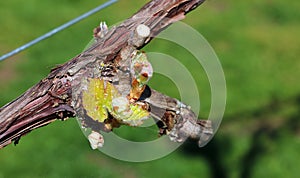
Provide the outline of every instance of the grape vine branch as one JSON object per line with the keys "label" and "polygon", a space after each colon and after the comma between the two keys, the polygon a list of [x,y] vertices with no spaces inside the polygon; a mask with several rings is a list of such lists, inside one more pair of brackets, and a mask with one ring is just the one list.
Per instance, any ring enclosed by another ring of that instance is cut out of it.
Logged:
{"label": "grape vine branch", "polygon": [[[49,75],[13,101],[0,108],[0,149],[13,142],[17,144],[20,138],[33,130],[46,125],[59,119],[63,120],[76,116],[76,112],[72,105],[72,93],[73,89],[79,86],[82,78],[87,76],[89,71],[95,71],[101,73],[96,64],[100,61],[111,61],[118,60],[123,49],[140,49],[151,41],[151,39],[164,29],[173,23],[184,18],[186,14],[201,5],[206,0],[152,0],[144,6],[136,13],[131,17],[119,25],[111,28],[103,38],[99,38],[96,43],[86,50],[67,62],[51,70]],[[199,120],[192,115],[176,122],[175,128],[178,127],[178,132],[183,132],[193,137],[199,137],[199,135],[186,130],[180,130],[183,125],[188,121],[190,125],[194,125],[200,128],[201,133],[211,133],[211,128],[207,122]],[[132,34],[140,24],[146,25],[150,30],[150,35],[144,36],[136,36],[132,37]],[[170,101],[176,100],[151,89],[153,97],[163,97]],[[191,114],[189,111],[185,114]]]}

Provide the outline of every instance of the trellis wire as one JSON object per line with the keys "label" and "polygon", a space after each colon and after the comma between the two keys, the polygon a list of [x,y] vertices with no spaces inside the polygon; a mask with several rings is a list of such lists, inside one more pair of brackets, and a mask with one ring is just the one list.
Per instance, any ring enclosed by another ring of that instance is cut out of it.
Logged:
{"label": "trellis wire", "polygon": [[10,52],[5,54],[0,57],[0,61],[1,61],[18,53],[39,42],[55,34],[80,21],[97,12],[109,6],[118,1],[119,0],[110,0],[89,11],[77,17],[58,27],[35,39],[15,49]]}

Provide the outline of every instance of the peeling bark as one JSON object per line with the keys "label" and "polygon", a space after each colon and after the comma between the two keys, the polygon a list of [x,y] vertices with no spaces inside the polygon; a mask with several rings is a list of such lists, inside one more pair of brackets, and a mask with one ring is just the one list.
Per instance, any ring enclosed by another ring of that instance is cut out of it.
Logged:
{"label": "peeling bark", "polygon": [[[116,61],[120,55],[121,50],[130,47],[129,49],[140,49],[147,44],[161,31],[174,22],[183,19],[187,13],[194,9],[204,2],[204,0],[152,0],[131,17],[119,25],[110,29],[106,35],[89,48],[64,64],[52,69],[49,75],[12,102],[8,103],[0,109],[0,149],[14,141],[17,143],[20,137],[35,129],[46,125],[58,119],[64,120],[70,117],[76,116],[76,112],[72,105],[72,92],[76,91],[76,87],[80,86],[81,79],[91,74],[91,70],[94,75],[101,76],[101,71],[99,71],[99,61]],[[143,24],[149,27],[151,33],[149,37],[134,36],[134,31],[139,24]],[[206,128],[193,118],[191,123],[197,125],[202,130]],[[181,125],[181,128],[185,128],[187,125]],[[187,136],[192,133],[184,132]],[[181,122],[179,118],[177,122]],[[210,132],[210,129],[205,129]]]}

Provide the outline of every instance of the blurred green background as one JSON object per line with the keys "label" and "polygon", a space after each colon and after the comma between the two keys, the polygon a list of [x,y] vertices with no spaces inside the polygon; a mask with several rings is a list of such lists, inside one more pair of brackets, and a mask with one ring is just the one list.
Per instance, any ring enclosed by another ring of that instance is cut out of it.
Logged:
{"label": "blurred green background", "polygon": [[[227,103],[225,116],[216,136],[205,148],[199,148],[193,141],[188,141],[171,154],[158,160],[142,163],[133,163],[121,161],[111,158],[99,151],[93,151],[79,128],[76,120],[58,121],[43,128],[34,131],[22,138],[16,147],[12,144],[0,150],[0,178],[15,177],[123,177],[206,177],[220,178],[257,177],[298,177],[300,161],[300,86],[299,82],[300,70],[300,12],[300,3],[295,0],[290,1],[272,0],[244,2],[231,0],[227,1],[208,0],[196,10],[190,13],[184,21],[199,31],[209,42],[215,50],[222,64],[227,82]],[[47,75],[52,67],[65,62],[80,52],[92,38],[92,29],[98,25],[100,20],[112,25],[129,17],[148,1],[144,0],[134,1],[120,0],[119,2],[104,10],[15,56],[0,63],[0,107],[18,96]],[[0,5],[0,54],[7,52],[31,40],[61,24],[99,5],[104,0],[46,0],[42,1],[36,0],[1,0]],[[209,84],[203,70],[197,61],[189,60],[190,54],[176,45],[155,39],[143,50],[150,51],[159,51],[176,57],[191,71],[197,82],[201,99],[201,117],[207,117],[210,104],[210,95]],[[142,140],[148,137],[152,139],[156,137],[156,129],[134,129],[123,127],[116,132],[132,140]],[[173,82],[157,74],[151,81],[151,87],[177,98],[178,92]]]}

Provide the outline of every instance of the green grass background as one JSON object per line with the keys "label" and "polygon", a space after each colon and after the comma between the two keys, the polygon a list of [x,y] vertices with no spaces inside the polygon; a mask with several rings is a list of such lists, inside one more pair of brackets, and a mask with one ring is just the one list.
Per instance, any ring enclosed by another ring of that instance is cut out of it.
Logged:
{"label": "green grass background", "polygon": [[[139,177],[222,177],[226,178],[251,177],[298,177],[300,160],[300,87],[299,83],[300,71],[300,15],[300,3],[295,0],[288,1],[272,0],[235,1],[231,0],[225,1],[209,0],[200,7],[188,15],[184,21],[199,31],[209,42],[216,52],[223,66],[227,84],[227,103],[225,116],[216,136],[205,148],[198,148],[195,143],[189,141],[169,155],[158,160],[142,163],[130,163],[111,158],[99,151],[92,151],[74,118],[63,122],[59,121],[34,131],[22,138],[16,147],[12,144],[0,150],[0,178],[31,177],[126,177],[130,178]],[[148,1],[142,0],[137,1],[121,0],[118,3],[102,11],[19,54],[0,63],[0,107],[14,99],[47,75],[52,67],[65,62],[81,52],[92,37],[92,29],[102,20],[112,25],[129,17]],[[0,55],[21,45],[100,4],[104,0],[46,0],[42,1],[36,0],[1,0],[0,5]],[[194,77],[198,77],[197,83],[201,99],[201,115],[205,117],[209,111],[210,101],[209,84],[204,72],[196,61],[189,60],[190,54],[176,45],[155,39],[143,50],[150,51],[159,51],[176,57],[190,70]],[[174,97],[180,96],[173,82],[162,76],[156,75],[151,82],[152,87]],[[154,139],[156,129],[134,130],[122,127],[117,132],[124,136],[134,140],[142,140],[148,137]]]}

